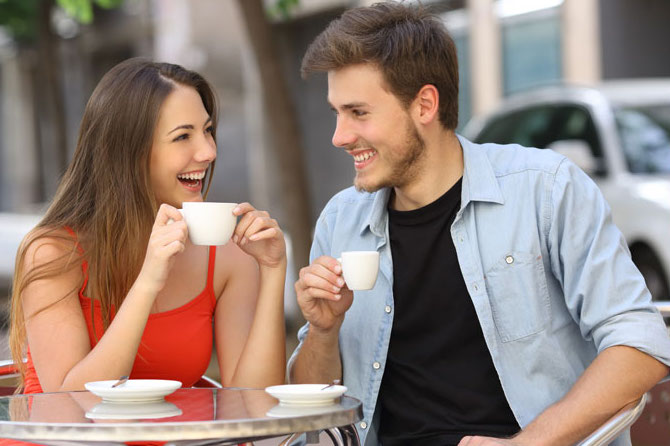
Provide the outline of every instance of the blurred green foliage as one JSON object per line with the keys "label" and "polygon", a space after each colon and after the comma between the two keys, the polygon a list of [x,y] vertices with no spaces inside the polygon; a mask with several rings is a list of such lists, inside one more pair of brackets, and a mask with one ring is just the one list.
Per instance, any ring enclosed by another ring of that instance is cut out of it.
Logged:
{"label": "blurred green foliage", "polygon": [[[14,38],[18,41],[27,42],[34,41],[38,31],[38,22],[39,10],[42,3],[49,0],[0,0],[0,26],[5,26]],[[94,15],[94,5],[104,9],[112,9],[121,5],[124,0],[56,0],[56,4],[62,8],[65,12],[78,21],[83,24],[88,24],[92,23]]]}
{"label": "blurred green foliage", "polygon": [[[31,42],[35,40],[38,31],[37,26],[40,4],[50,0],[0,0],[0,26],[4,26],[17,41],[24,42]],[[92,24],[94,17],[94,6],[106,9],[112,9],[120,6],[125,0],[55,0],[56,4],[62,8],[66,13],[82,24]],[[292,10],[299,4],[301,0],[275,0],[274,4],[267,9],[268,15],[272,17],[288,18]]]}
{"label": "blurred green foliage", "polygon": [[39,2],[43,0],[0,0],[0,26],[5,26],[15,39],[21,41],[31,40],[35,37]]}
{"label": "blurred green foliage", "polygon": [[291,10],[295,8],[300,2],[300,0],[276,0],[273,6],[268,9],[268,14],[271,16],[286,18],[289,18]]}
{"label": "blurred green foliage", "polygon": [[90,24],[93,20],[93,4],[94,4],[104,9],[112,9],[121,5],[124,0],[57,0],[58,5],[71,16],[83,24]]}

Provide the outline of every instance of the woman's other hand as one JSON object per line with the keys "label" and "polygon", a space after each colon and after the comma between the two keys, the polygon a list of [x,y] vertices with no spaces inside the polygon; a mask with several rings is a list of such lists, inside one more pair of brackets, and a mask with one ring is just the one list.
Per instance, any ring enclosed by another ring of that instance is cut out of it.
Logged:
{"label": "woman's other hand", "polygon": [[259,265],[269,267],[276,267],[285,263],[286,259],[286,250],[284,236],[276,220],[271,218],[268,212],[256,210],[251,204],[245,202],[238,205],[233,211],[234,215],[241,216],[233,234],[233,240],[242,250],[256,259]]}
{"label": "woman's other hand", "polygon": [[180,212],[175,208],[167,204],[162,204],[159,209],[151,232],[143,265],[138,280],[151,292],[156,294],[162,290],[165,284],[176,255],[184,251],[188,232],[186,224]]}

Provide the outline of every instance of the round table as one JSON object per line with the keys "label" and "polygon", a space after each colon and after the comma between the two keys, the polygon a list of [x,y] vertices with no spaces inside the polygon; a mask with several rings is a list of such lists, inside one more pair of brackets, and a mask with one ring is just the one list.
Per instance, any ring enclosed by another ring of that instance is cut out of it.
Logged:
{"label": "round table", "polygon": [[261,389],[217,389],[189,388],[178,390],[161,401],[142,403],[115,403],[107,402],[87,391],[49,393],[0,397],[0,437],[51,444],[61,441],[86,443],[97,442],[164,441],[171,445],[199,445],[240,443],[264,438],[306,433],[327,431],[334,444],[358,445],[359,441],[354,424],[362,418],[362,403],[356,399],[344,396],[327,405],[315,406],[284,406]]}

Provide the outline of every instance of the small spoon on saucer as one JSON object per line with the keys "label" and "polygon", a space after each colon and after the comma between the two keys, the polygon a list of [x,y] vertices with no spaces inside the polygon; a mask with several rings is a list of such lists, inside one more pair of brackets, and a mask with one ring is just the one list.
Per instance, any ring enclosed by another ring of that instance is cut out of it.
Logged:
{"label": "small spoon on saucer", "polygon": [[319,390],[324,390],[333,386],[338,385],[339,385],[341,381],[338,379],[334,379],[331,384],[329,384]]}
{"label": "small spoon on saucer", "polygon": [[112,385],[111,387],[114,388],[123,384],[129,379],[129,376],[127,375],[123,375],[125,376],[121,376],[119,380]]}

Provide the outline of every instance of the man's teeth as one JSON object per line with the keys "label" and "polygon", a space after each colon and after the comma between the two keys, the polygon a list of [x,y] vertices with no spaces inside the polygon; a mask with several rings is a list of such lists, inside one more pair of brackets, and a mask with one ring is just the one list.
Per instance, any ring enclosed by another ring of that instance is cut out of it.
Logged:
{"label": "man's teeth", "polygon": [[176,176],[180,179],[196,180],[200,180],[204,178],[205,174],[205,172],[201,172],[199,173],[194,173],[180,174]]}
{"label": "man's teeth", "polygon": [[364,161],[368,159],[373,156],[374,156],[375,152],[365,152],[365,153],[357,155],[354,156],[355,161],[360,162]]}

